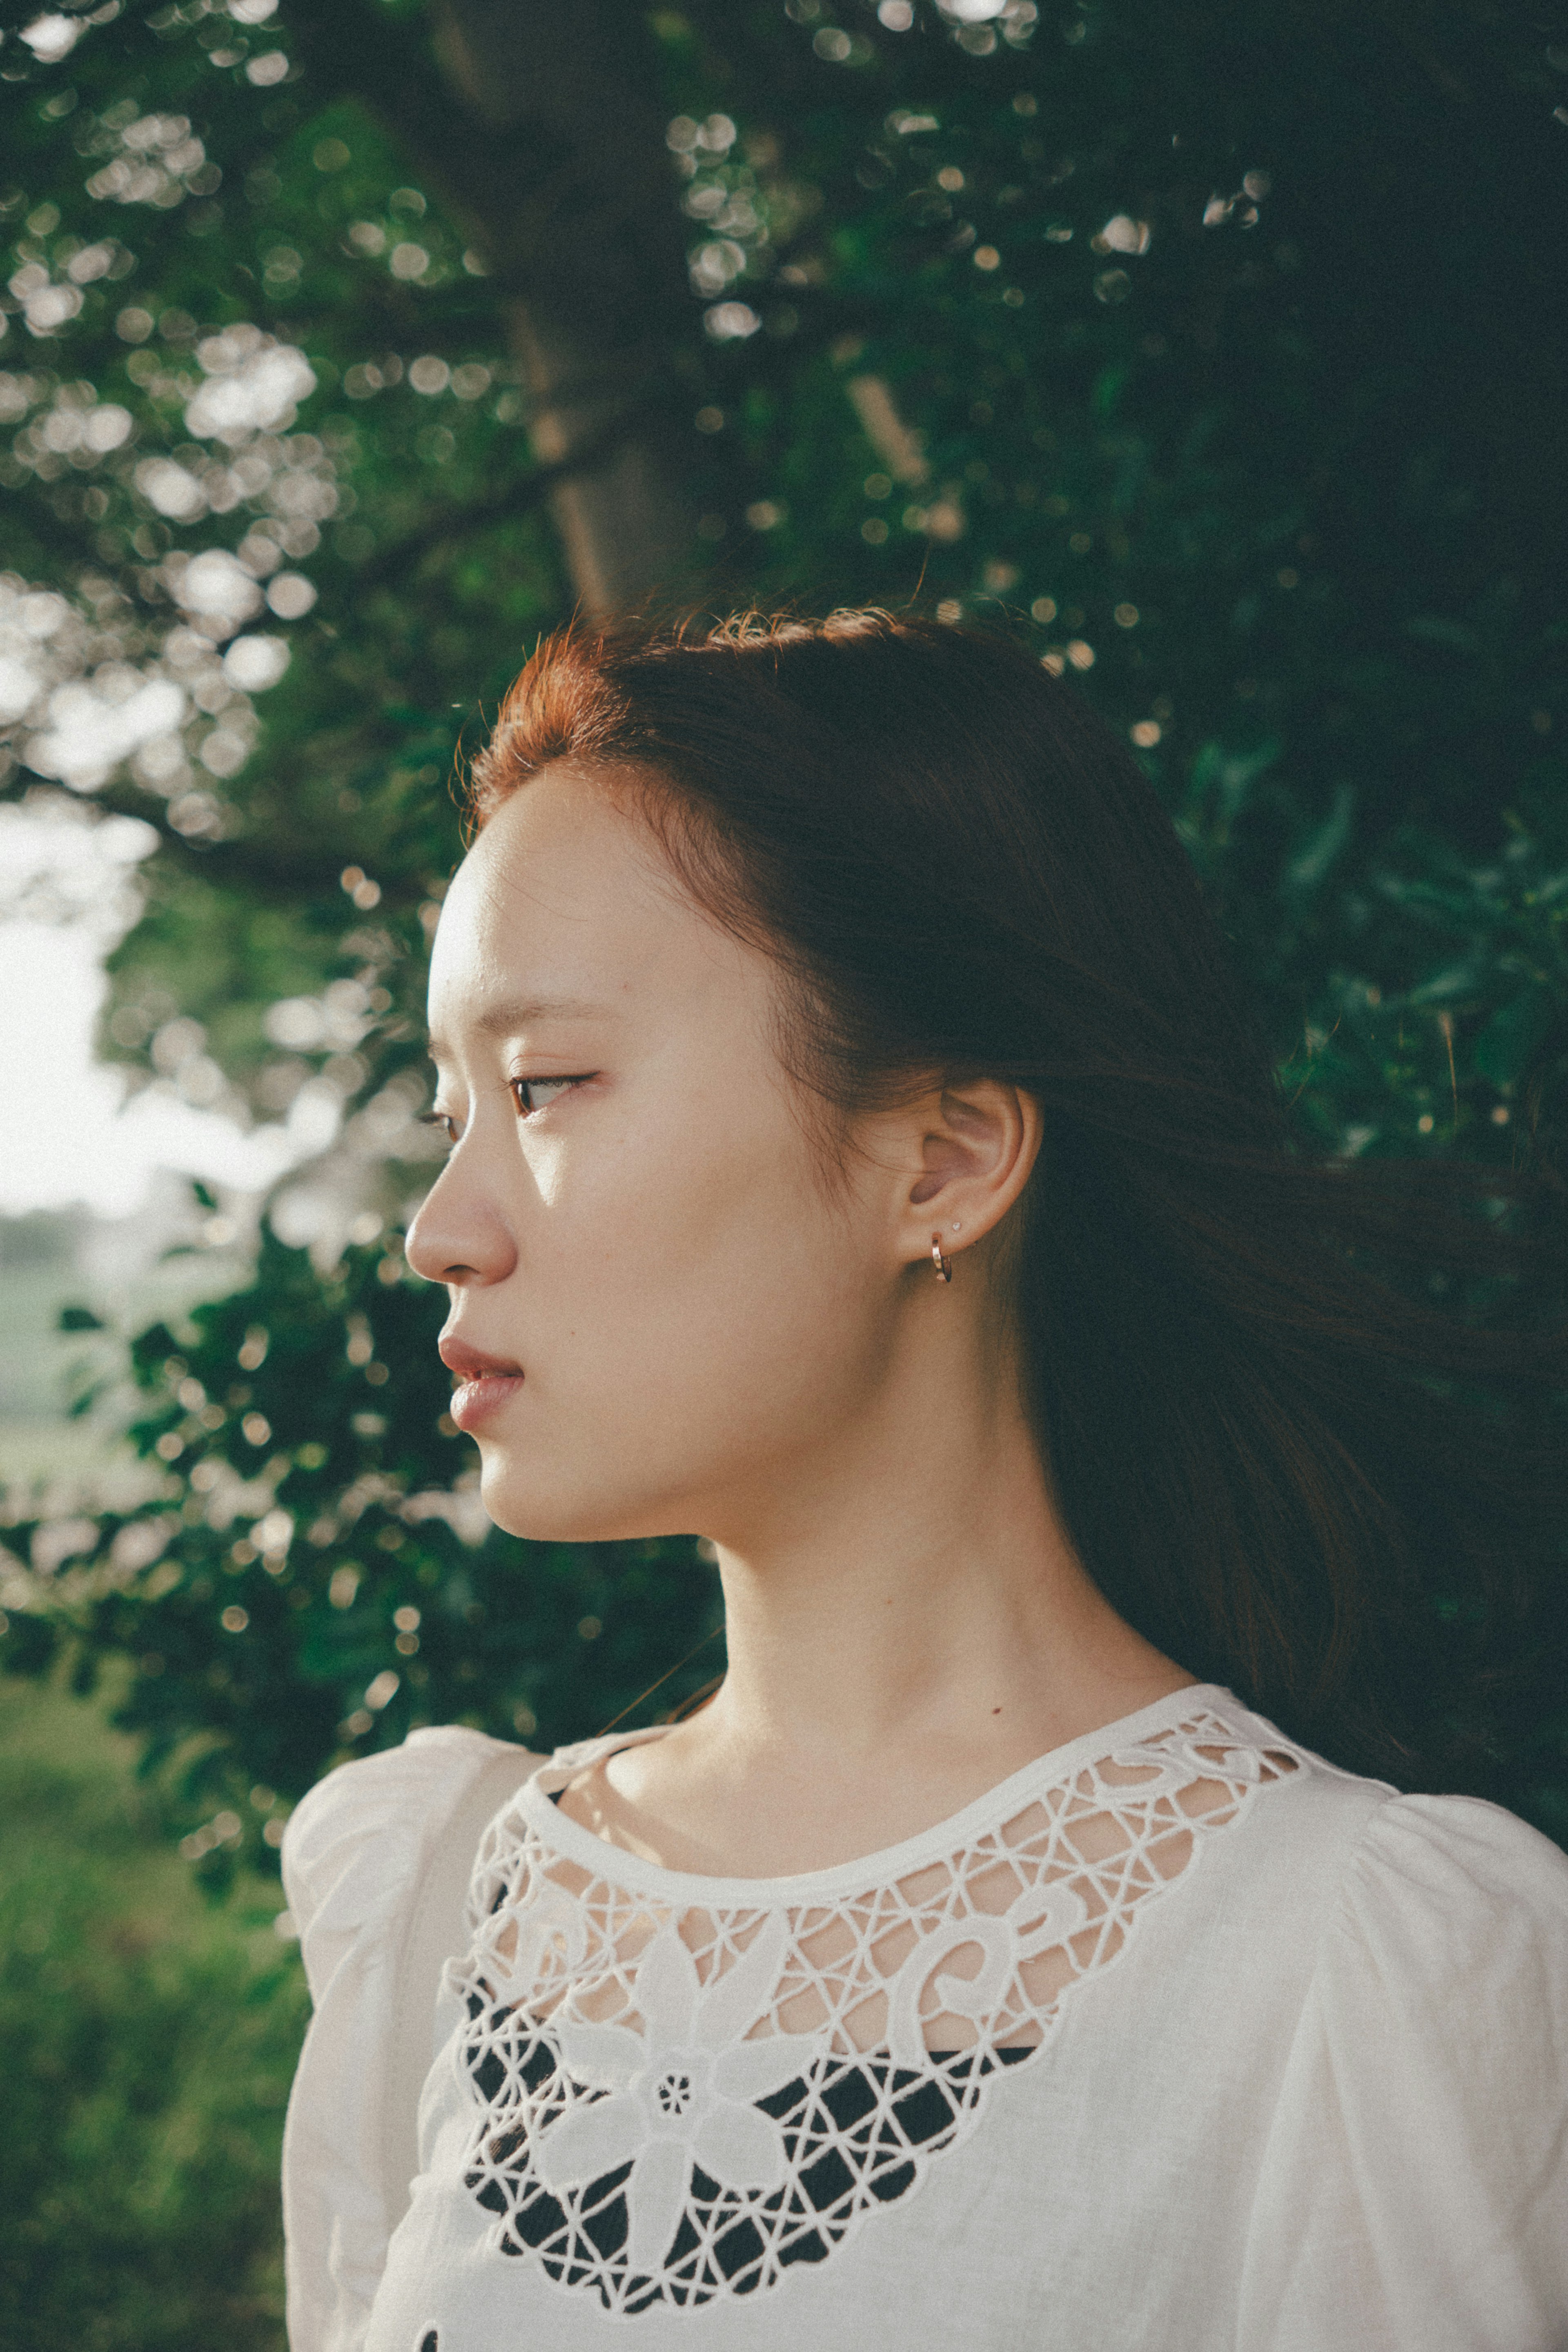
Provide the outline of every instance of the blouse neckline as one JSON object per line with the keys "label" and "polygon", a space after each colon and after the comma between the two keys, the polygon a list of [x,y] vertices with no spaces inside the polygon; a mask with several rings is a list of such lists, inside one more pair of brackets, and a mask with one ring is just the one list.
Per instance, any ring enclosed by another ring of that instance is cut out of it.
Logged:
{"label": "blouse neckline", "polygon": [[960,1811],[893,1845],[820,1870],[765,1877],[722,1875],[673,1870],[600,1837],[563,1812],[551,1799],[580,1770],[613,1750],[661,1738],[671,1727],[657,1725],[629,1734],[612,1734],[558,1750],[529,1775],[517,1793],[517,1805],[539,1844],[617,1885],[683,1907],[707,1905],[757,1910],[800,1905],[903,1878],[1021,1810],[1033,1795],[1110,1753],[1176,1727],[1192,1714],[1220,1708],[1230,1717],[1245,1713],[1228,1688],[1213,1683],[1190,1684],[1130,1714],[1048,1750],[976,1798]]}

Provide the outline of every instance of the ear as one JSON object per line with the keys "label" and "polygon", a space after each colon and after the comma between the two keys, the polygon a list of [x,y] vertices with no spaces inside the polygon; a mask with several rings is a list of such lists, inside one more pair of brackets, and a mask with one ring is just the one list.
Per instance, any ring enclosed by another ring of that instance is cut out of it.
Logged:
{"label": "ear", "polygon": [[1009,1082],[981,1078],[933,1091],[909,1107],[917,1120],[920,1171],[900,1207],[900,1249],[908,1263],[929,1257],[933,1234],[939,1234],[942,1251],[951,1257],[990,1233],[1019,1199],[1033,1170],[1044,1135],[1039,1103],[1030,1095]]}

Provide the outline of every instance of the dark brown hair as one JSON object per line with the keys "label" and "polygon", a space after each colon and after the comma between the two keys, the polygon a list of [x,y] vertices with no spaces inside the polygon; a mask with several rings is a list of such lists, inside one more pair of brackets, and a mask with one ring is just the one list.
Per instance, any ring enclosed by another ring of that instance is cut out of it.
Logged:
{"label": "dark brown hair", "polygon": [[[789,1059],[821,1102],[852,1111],[914,1076],[984,1074],[1018,1083],[1041,1104],[1048,1133],[1013,1258],[1030,1401],[1061,1512],[1086,1570],[1131,1623],[1194,1674],[1220,1682],[1339,1760],[1429,1785],[1487,1784],[1487,1689],[1529,1622],[1524,1603],[1555,1563],[1565,1501],[1554,1391],[1568,1385],[1568,1349],[1554,1305],[1564,1255],[1549,1230],[1561,1193],[1538,1178],[1534,1237],[1520,1229],[1524,1179],[1448,1164],[1311,1160],[1296,1144],[1192,867],[1137,763],[1078,695],[999,636],[862,612],[821,621],[737,619],[716,630],[638,625],[563,631],[543,641],[509,693],[469,785],[475,823],[549,761],[570,757],[643,782],[648,812],[698,902],[776,957],[787,979]],[[1447,1276],[1469,1311],[1439,1312],[1424,1294],[1433,1273]]]}

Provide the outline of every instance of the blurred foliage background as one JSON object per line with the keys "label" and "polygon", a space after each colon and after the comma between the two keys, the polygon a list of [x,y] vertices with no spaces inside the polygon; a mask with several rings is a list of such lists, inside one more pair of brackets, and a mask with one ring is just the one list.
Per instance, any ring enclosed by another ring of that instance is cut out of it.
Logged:
{"label": "blurred foliage background", "polygon": [[[157,2045],[163,2001],[212,2018],[258,2001],[256,2064],[298,2030],[298,1986],[242,1956],[287,1805],[333,1760],[453,1718],[539,1744],[595,1730],[682,1659],[642,1719],[704,1683],[718,1664],[714,1579],[691,1545],[529,1547],[488,1525],[431,1346],[443,1303],[407,1273],[400,1235],[427,1179],[421,1043],[424,949],[460,846],[448,788],[540,628],[566,614],[649,599],[898,604],[1008,619],[1133,742],[1207,883],[1270,1037],[1304,1144],[1548,1166],[1560,1145],[1568,1071],[1568,617],[1563,596],[1568,13],[1490,0],[142,0],[6,12],[0,47],[0,791],[83,821],[132,823],[142,849],[102,1048],[141,1084],[285,1132],[292,1164],[256,1219],[254,1204],[199,1191],[193,1250],[238,1269],[220,1297],[147,1328],[109,1331],[89,1296],[68,1319],[82,1337],[76,1408],[129,1424],[141,1482],[111,1497],[13,1479],[5,1493],[0,1639],[8,1718],[42,1742],[15,1768],[63,1847],[86,1840],[79,1891],[39,1912],[44,1834],[6,1859],[6,1901],[47,1927],[11,1940],[21,2071],[134,2070]],[[99,2216],[115,2242],[161,2249],[99,2305],[29,2302],[76,2226],[73,2168],[109,2126],[38,2102],[35,2170],[53,2182],[6,2257],[18,2345],[182,2342],[136,2315],[147,2280],[196,2273],[215,2299],[189,2338],[277,2344],[254,2155],[275,2137],[270,2106],[230,2172],[197,2031],[153,2099],[126,2079],[139,2177]],[[146,1847],[146,1883],[176,1867],[231,1901],[123,1966],[31,1958]],[[67,1685],[99,1677],[183,1864],[157,1860],[107,1781],[43,1762]],[[1568,1706],[1545,1701],[1500,1731],[1486,1791],[1568,1837]],[[214,2168],[225,2213],[204,2253],[188,2208],[190,2167]],[[157,2119],[193,2074],[180,2136]]]}
{"label": "blurred foliage background", "polygon": [[108,1731],[99,1712],[36,1684],[8,1687],[0,1718],[0,2056],[7,2088],[5,2128],[0,2135],[0,2339],[18,2352],[209,2352],[219,2342],[242,2352],[277,2352],[282,2344],[277,2173],[283,2113],[308,2003],[295,1956],[273,1930],[277,1895],[256,1881],[220,1907],[206,1902],[169,1845],[158,1809],[134,1783],[132,1743]]}

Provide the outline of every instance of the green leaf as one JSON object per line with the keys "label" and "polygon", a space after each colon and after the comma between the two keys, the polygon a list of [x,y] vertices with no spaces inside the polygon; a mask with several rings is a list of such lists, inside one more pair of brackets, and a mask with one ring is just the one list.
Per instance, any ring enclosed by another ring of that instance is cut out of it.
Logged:
{"label": "green leaf", "polygon": [[1331,812],[1286,868],[1286,888],[1292,895],[1309,895],[1319,888],[1350,839],[1356,796],[1354,785],[1342,782],[1336,789]]}
{"label": "green leaf", "polygon": [[1481,980],[1477,966],[1472,961],[1442,969],[1409,991],[1404,1002],[1412,1007],[1448,1004],[1477,993]]}

